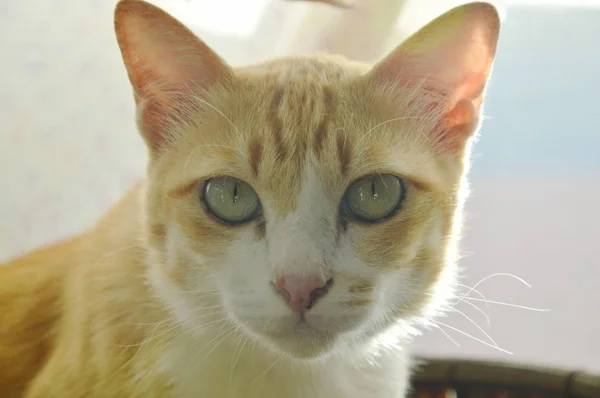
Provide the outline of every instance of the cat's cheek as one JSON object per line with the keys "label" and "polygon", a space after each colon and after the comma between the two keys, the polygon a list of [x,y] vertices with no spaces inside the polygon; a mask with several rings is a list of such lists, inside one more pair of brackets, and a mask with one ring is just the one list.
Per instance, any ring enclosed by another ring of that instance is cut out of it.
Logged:
{"label": "cat's cheek", "polygon": [[443,222],[441,218],[434,217],[425,224],[425,231],[416,252],[405,267],[384,273],[378,281],[378,285],[383,293],[382,298],[388,311],[387,316],[392,318],[403,319],[428,316],[430,304],[435,297],[439,295],[438,288],[442,286],[453,290],[453,280],[443,277],[444,273],[451,270],[452,264],[446,264],[444,248],[446,244],[442,227]]}
{"label": "cat's cheek", "polygon": [[222,296],[227,313],[238,321],[243,323],[247,320],[256,319],[262,322],[267,321],[269,317],[285,314],[287,309],[276,297],[270,283],[272,277],[268,261],[266,242],[262,240],[257,240],[252,231],[248,230],[241,233],[237,239],[233,240],[221,259],[219,264],[214,270],[214,279]]}
{"label": "cat's cheek", "polygon": [[[416,217],[410,222],[406,221],[412,215],[405,215],[405,219],[394,223],[367,228],[363,227],[350,229],[339,252],[335,268],[342,275],[355,281],[352,291],[372,289],[373,295],[362,295],[356,298],[357,302],[363,302],[368,299],[372,301],[369,306],[370,320],[362,329],[372,333],[379,329],[389,327],[394,319],[407,319],[414,316],[421,316],[430,300],[428,293],[439,279],[439,275],[443,271],[444,247],[444,216],[434,211],[415,221]],[[410,236],[406,236],[403,232],[407,223],[411,225]]]}
{"label": "cat's cheek", "polygon": [[395,314],[398,315],[400,310],[408,307],[408,303],[421,293],[419,289],[417,281],[419,264],[412,264],[401,269],[384,274],[378,280],[378,285],[381,290],[381,299],[385,306]]}
{"label": "cat's cheek", "polygon": [[378,273],[386,271],[395,271],[400,270],[409,266],[419,250],[424,233],[424,228],[420,225],[415,225],[410,227],[410,237],[405,236],[404,231],[407,231],[406,226],[398,223],[391,223],[387,225],[371,227],[361,227],[353,232],[352,242],[355,255],[362,263],[371,268]]}
{"label": "cat's cheek", "polygon": [[[148,279],[157,294],[172,312],[178,322],[185,325],[193,322],[194,314],[198,314],[198,302],[187,294],[187,289],[178,281],[171,277],[169,267],[164,263],[153,262],[149,264]],[[208,305],[205,302],[200,305]]]}
{"label": "cat's cheek", "polygon": [[178,207],[175,212],[175,222],[181,230],[181,234],[186,238],[190,247],[207,258],[216,262],[221,259],[231,246],[233,241],[243,232],[240,228],[234,228],[221,224],[209,217],[194,197],[191,204],[186,204]]}
{"label": "cat's cheek", "polygon": [[410,266],[427,240],[430,232],[430,223],[439,216],[437,209],[438,203],[432,195],[420,193],[413,189],[403,206],[393,217],[376,224],[352,223],[348,231],[349,239],[351,239],[354,251],[359,259],[366,264],[380,270],[397,270]]}
{"label": "cat's cheek", "polygon": [[335,314],[346,313],[354,317],[355,323],[353,328],[359,332],[375,329],[378,334],[379,329],[387,327],[390,322],[394,320],[393,309],[401,307],[411,300],[418,291],[414,283],[415,266],[411,264],[396,268],[386,268],[374,266],[363,261],[358,255],[352,242],[349,238],[340,249],[334,261],[336,272],[344,284],[339,294],[342,298],[336,300],[339,307],[331,312]]}

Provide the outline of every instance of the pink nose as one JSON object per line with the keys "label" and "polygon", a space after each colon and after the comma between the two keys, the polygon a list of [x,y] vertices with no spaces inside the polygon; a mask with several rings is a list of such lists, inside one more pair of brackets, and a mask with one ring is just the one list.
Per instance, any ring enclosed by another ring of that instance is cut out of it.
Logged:
{"label": "pink nose", "polygon": [[324,296],[328,291],[333,281],[332,279],[325,281],[321,278],[315,277],[285,276],[277,278],[274,284],[279,294],[285,299],[292,310],[301,315],[306,309],[310,309],[318,299]]}

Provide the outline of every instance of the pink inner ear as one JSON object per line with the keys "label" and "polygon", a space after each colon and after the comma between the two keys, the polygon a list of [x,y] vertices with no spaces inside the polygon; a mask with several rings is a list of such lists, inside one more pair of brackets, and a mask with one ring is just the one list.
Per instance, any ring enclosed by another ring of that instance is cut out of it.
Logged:
{"label": "pink inner ear", "polygon": [[193,98],[204,95],[219,83],[223,84],[232,78],[231,70],[210,48],[179,22],[157,7],[139,0],[120,0],[115,11],[115,28],[123,59],[134,90],[138,111],[140,130],[151,150],[156,151],[168,141],[168,123],[174,119],[181,120],[194,108]]}
{"label": "pink inner ear", "polygon": [[190,118],[198,108],[197,97],[189,92],[169,92],[166,90],[160,93],[154,93],[146,98],[140,97],[136,100],[138,109],[138,124],[143,137],[151,151],[156,153],[165,148],[168,143],[177,137],[173,135],[174,129],[179,123],[184,122]]}
{"label": "pink inner ear", "polygon": [[[436,75],[424,75],[426,69],[422,66],[434,61],[426,61],[422,59],[417,62],[407,55],[405,60],[397,59],[395,64],[381,65],[379,77],[380,83],[385,83],[382,79],[386,79],[389,86],[391,77],[397,79],[391,83],[403,91],[410,92],[419,86],[419,93],[415,101],[420,103],[421,97],[431,97],[431,102],[421,105],[421,111],[433,115],[438,115],[439,119],[435,126],[431,126],[431,141],[445,151],[457,152],[461,150],[478,125],[489,68],[493,62],[490,58],[485,73],[471,73],[461,78],[457,77],[459,70],[447,65],[448,70],[441,71]],[[389,69],[382,69],[386,65]],[[394,55],[402,57],[399,53]]]}
{"label": "pink inner ear", "polygon": [[468,100],[461,100],[455,104],[453,109],[443,115],[441,120],[434,130],[433,136],[433,140],[441,150],[452,152],[457,152],[461,150],[476,127],[479,119],[479,112],[474,106],[472,102]]}
{"label": "pink inner ear", "polygon": [[[431,131],[433,141],[441,145],[444,149],[459,150],[474,132],[477,126],[485,89],[495,54],[499,30],[499,17],[494,7],[485,3],[471,3],[456,8],[437,18],[398,47],[373,69],[372,74],[376,82],[411,92],[419,87],[421,97],[432,97],[430,105],[425,105],[425,112],[439,115],[439,121]],[[416,98],[417,102],[422,98]]]}
{"label": "pink inner ear", "polygon": [[151,153],[159,152],[161,148],[164,148],[167,142],[168,110],[168,104],[161,104],[158,99],[145,99],[139,102],[138,101],[139,114],[138,119],[139,127]]}
{"label": "pink inner ear", "polygon": [[475,74],[464,80],[453,93],[449,95],[444,103],[440,129],[442,136],[437,137],[442,147],[453,152],[460,150],[465,145],[466,141],[476,129],[479,121],[485,86],[488,74]]}

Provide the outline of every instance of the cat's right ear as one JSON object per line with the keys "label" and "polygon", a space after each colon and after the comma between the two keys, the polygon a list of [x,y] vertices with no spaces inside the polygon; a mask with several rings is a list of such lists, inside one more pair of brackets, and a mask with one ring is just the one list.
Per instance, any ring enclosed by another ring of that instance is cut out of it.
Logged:
{"label": "cat's right ear", "polygon": [[140,0],[121,0],[116,6],[114,19],[116,36],[134,93],[138,111],[138,122],[141,133],[151,151],[151,155],[156,155],[174,138],[169,127],[173,121],[180,121],[186,118],[197,103],[199,97],[217,86],[225,86],[231,81],[233,74],[230,67],[209,47],[178,21],[159,8]]}

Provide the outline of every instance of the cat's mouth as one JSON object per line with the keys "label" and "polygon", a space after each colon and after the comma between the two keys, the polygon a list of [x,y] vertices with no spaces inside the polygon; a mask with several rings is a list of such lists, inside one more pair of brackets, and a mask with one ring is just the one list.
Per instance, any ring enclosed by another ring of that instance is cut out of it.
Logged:
{"label": "cat's mouth", "polygon": [[295,328],[298,329],[312,328],[306,320],[303,313],[303,315],[300,318],[296,324]]}
{"label": "cat's mouth", "polygon": [[291,336],[297,336],[297,338],[308,337],[327,334],[326,332],[322,331],[313,324],[308,321],[304,316],[298,318],[296,322],[290,322],[287,326],[281,327],[275,330],[271,330],[267,333],[270,337],[277,338],[288,338]]}
{"label": "cat's mouth", "polygon": [[289,326],[267,331],[266,336],[268,339],[279,351],[299,359],[311,359],[319,357],[325,354],[331,350],[337,340],[336,334],[321,329],[302,316],[296,322],[288,324]]}
{"label": "cat's mouth", "polygon": [[300,359],[311,359],[319,357],[330,351],[336,339],[328,334],[320,331],[311,326],[306,321],[301,321],[291,330],[284,333],[279,333],[269,336],[272,341],[279,350],[287,354]]}

